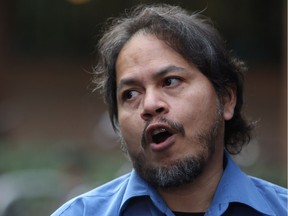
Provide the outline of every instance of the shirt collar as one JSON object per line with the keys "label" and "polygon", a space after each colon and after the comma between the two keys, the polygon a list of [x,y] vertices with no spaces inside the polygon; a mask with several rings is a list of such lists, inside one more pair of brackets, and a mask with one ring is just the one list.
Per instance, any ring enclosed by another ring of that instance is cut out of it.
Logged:
{"label": "shirt collar", "polygon": [[[229,203],[234,202],[241,203],[247,205],[264,214],[274,216],[275,214],[269,206],[265,200],[256,187],[247,175],[243,173],[226,152],[225,153],[224,159],[226,162],[226,166],[222,177],[216,190],[214,197],[210,206],[209,210],[213,212],[218,211],[222,208],[223,209],[228,207]],[[121,210],[122,212],[132,198],[141,197],[146,197],[151,199],[154,204],[156,208],[163,212],[168,212],[168,207],[155,189],[139,176],[135,170],[132,170],[121,204]]]}
{"label": "shirt collar", "polygon": [[155,189],[138,175],[134,168],[131,172],[130,176],[124,195],[121,203],[120,212],[121,212],[126,208],[129,203],[130,200],[137,197],[146,197],[151,200],[155,207],[159,209],[161,212],[165,212],[169,211],[169,210],[166,204]]}
{"label": "shirt collar", "polygon": [[234,202],[245,204],[266,215],[275,215],[272,210],[256,187],[248,176],[244,173],[239,168],[226,152],[225,153],[224,160],[226,160],[226,166],[222,177],[220,181],[209,209],[219,209],[221,205],[228,207],[229,203]]}

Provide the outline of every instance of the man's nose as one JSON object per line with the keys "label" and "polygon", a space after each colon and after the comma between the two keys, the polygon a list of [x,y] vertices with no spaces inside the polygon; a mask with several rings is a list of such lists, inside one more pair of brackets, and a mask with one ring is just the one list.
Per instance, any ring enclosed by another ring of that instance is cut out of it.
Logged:
{"label": "man's nose", "polygon": [[143,99],[142,106],[143,104],[143,109],[141,113],[141,118],[146,121],[148,121],[152,119],[154,117],[161,114],[165,114],[169,111],[169,107],[165,99],[161,93],[154,91],[146,91],[145,96]]}

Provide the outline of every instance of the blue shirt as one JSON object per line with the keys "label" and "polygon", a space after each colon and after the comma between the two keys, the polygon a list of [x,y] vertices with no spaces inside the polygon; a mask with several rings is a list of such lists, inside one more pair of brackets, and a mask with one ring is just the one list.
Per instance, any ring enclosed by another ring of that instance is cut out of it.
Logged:
{"label": "blue shirt", "polygon": [[[133,170],[131,173],[124,175],[93,190],[77,197],[69,201],[52,214],[52,216],[131,216],[172,216],[174,215],[160,196],[155,189],[146,182]],[[218,216],[222,215],[241,216],[254,216],[259,215],[287,216],[287,189],[278,186],[258,178],[250,177],[243,173],[230,157],[226,153],[226,166],[210,206],[204,216]]]}

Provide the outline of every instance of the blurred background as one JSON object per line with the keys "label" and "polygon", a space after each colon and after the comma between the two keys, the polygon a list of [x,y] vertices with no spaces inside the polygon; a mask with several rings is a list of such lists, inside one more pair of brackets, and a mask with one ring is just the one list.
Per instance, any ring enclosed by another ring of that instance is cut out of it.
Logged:
{"label": "blurred background", "polygon": [[[141,2],[136,0],[24,0],[1,0],[0,5],[0,192],[0,216],[19,216],[48,215],[69,198],[89,190],[130,170],[131,166],[126,158],[121,153],[117,139],[111,128],[106,109],[98,92],[92,93],[91,78],[92,67],[95,63],[95,45],[100,36],[101,27],[106,18],[117,16],[128,8]],[[155,1],[141,0],[142,3],[162,2],[180,5],[192,11],[199,11],[211,18],[226,40],[228,45],[236,55],[247,62],[249,69],[246,75],[244,112],[249,120],[257,120],[258,124],[251,142],[235,160],[247,173],[287,187],[287,118],[286,31],[286,1],[250,0],[235,1],[221,0],[185,0]]]}

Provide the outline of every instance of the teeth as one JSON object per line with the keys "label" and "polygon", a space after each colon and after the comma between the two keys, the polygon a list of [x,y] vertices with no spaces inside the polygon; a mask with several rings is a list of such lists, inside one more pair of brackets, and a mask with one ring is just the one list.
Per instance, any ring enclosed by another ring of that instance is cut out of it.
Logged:
{"label": "teeth", "polygon": [[153,131],[152,135],[155,135],[166,131],[166,129],[162,128],[158,129],[157,129]]}

